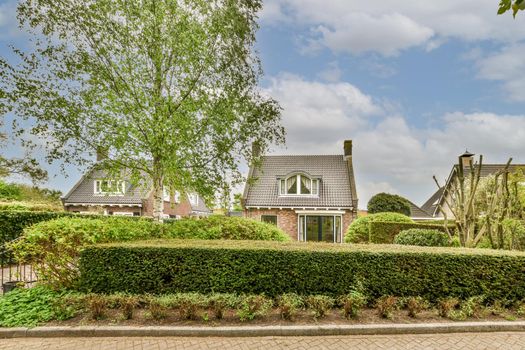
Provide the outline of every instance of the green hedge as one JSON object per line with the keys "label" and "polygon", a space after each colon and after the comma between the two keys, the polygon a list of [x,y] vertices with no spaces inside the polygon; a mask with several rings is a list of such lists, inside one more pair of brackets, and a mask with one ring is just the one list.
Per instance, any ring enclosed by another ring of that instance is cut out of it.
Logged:
{"label": "green hedge", "polygon": [[[369,221],[369,235],[370,243],[383,244],[389,244],[393,243],[395,236],[404,230],[415,228],[422,229],[437,230],[442,232],[446,232],[445,228],[443,224],[411,223],[392,222],[386,221]],[[451,231],[455,230],[454,229],[454,225],[449,225]]]}
{"label": "green hedge", "polygon": [[413,228],[411,229],[404,230],[394,237],[394,244],[411,245],[421,246],[436,247],[446,247],[451,245],[449,237],[446,233],[438,230],[432,229]]}
{"label": "green hedge", "polygon": [[322,294],[337,296],[350,292],[358,283],[362,285],[368,296],[377,297],[384,295],[421,296],[430,300],[448,296],[464,298],[477,295],[484,295],[489,299],[520,300],[525,297],[525,253],[504,251],[391,245],[348,245],[289,243],[254,241],[220,241],[174,240],[166,241],[135,242],[92,246],[82,250],[79,266],[80,277],[78,286],[79,290],[105,293],[124,292],[138,293],[211,292],[227,292],[264,294],[270,296],[293,292],[303,295]]}
{"label": "green hedge", "polygon": [[0,245],[11,240],[18,238],[22,233],[25,228],[39,222],[46,221],[62,217],[70,217],[75,215],[67,212],[47,212],[25,211],[0,211]]}

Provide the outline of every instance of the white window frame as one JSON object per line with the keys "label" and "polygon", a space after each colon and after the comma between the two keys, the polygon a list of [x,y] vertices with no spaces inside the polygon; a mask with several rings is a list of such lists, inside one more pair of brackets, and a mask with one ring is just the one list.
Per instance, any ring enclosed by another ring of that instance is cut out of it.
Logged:
{"label": "white window frame", "polygon": [[[96,179],[98,180],[94,180],[94,194],[97,195],[104,195],[121,196],[125,195],[126,185],[126,181],[122,180],[114,180],[100,179]],[[113,186],[113,182],[118,182],[116,186],[117,190],[117,191],[112,192],[108,191],[104,191],[102,190],[103,184],[105,181],[107,184],[107,188],[111,188]],[[119,191],[118,191],[119,188],[121,190]]]}
{"label": "white window frame", "polygon": [[114,211],[113,214],[113,216],[134,216],[133,212],[122,212]]}
{"label": "white window frame", "polygon": [[[343,233],[343,226],[344,214],[335,214],[333,215],[320,212],[321,213],[309,213],[311,214],[303,213],[298,213],[297,218],[297,240],[301,242],[307,242],[306,237],[306,216],[316,216],[333,217],[333,229],[334,237],[333,244],[341,244],[344,242]],[[336,218],[339,218],[340,222],[339,232],[336,232]],[[301,233],[301,225],[305,231]],[[338,236],[341,241],[337,242]],[[301,235],[304,234],[304,236]]]}
{"label": "white window frame", "polygon": [[[279,179],[278,183],[279,191],[279,196],[291,196],[312,197],[319,197],[319,189],[320,179],[316,178],[312,178],[304,174],[299,173],[286,177],[288,178],[283,178]],[[301,193],[301,177],[307,178],[310,182],[310,193],[306,194]],[[288,180],[295,177],[296,183],[296,193],[288,193]],[[283,194],[283,188],[285,192]],[[284,183],[284,188],[282,187]]]}
{"label": "white window frame", "polygon": [[180,203],[180,193],[179,191],[175,191],[174,196],[174,202],[176,203]]}

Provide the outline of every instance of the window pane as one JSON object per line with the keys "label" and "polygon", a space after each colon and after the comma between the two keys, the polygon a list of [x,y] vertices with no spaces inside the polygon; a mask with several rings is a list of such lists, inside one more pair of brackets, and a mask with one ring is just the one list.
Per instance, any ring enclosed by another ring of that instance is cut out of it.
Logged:
{"label": "window pane", "polygon": [[272,224],[277,226],[277,216],[275,215],[261,215],[261,221],[267,223]]}
{"label": "window pane", "polygon": [[297,194],[297,186],[296,184],[297,178],[296,176],[292,176],[287,179],[287,193],[290,194]]}
{"label": "window pane", "polygon": [[318,186],[319,184],[318,180],[312,180],[312,194],[317,195],[318,193]]}
{"label": "window pane", "polygon": [[306,216],[306,241],[318,241],[319,239],[319,227],[320,223],[319,221],[320,217],[318,216]]}
{"label": "window pane", "polygon": [[325,242],[334,242],[334,217],[332,216],[323,216],[322,219],[322,240]]}
{"label": "window pane", "polygon": [[285,180],[283,179],[281,180],[280,181],[280,194],[286,194],[286,189]]}
{"label": "window pane", "polygon": [[340,216],[336,216],[335,219],[335,227],[336,241],[337,243],[341,243],[341,218]]}
{"label": "window pane", "polygon": [[301,194],[310,194],[311,192],[311,181],[308,177],[302,176],[300,176],[301,186]]}
{"label": "window pane", "polygon": [[299,216],[299,240],[301,241],[305,241],[305,217],[303,216]]}

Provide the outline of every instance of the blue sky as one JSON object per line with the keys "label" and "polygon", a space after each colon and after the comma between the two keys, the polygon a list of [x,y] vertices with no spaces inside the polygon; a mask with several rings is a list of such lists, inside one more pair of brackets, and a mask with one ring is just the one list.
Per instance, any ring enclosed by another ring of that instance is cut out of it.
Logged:
{"label": "blue sky", "polygon": [[[420,205],[435,190],[432,175],[444,180],[457,156],[467,148],[474,153],[484,155],[486,163],[504,162],[512,155],[516,164],[525,162],[525,12],[513,20],[511,15],[496,16],[498,0],[385,1],[329,0],[266,0],[261,15],[257,46],[265,73],[260,87],[280,102],[283,109],[283,121],[288,133],[286,148],[273,149],[274,153],[305,154],[341,153],[343,139],[354,139],[354,164],[361,208],[372,194],[383,191],[401,194]],[[7,45],[27,46],[27,37],[16,29],[14,0],[0,0],[0,53],[7,56]],[[47,185],[66,192],[81,175],[74,167],[66,167],[67,178],[58,173],[58,163],[48,167],[51,176]],[[7,153],[16,154],[21,151],[13,145]]]}

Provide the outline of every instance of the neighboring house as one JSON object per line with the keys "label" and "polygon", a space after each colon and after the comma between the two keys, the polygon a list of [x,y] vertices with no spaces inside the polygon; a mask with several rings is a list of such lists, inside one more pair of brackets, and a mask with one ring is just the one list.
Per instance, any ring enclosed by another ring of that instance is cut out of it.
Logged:
{"label": "neighboring house", "polygon": [[[104,171],[100,170],[91,170],[78,181],[75,185],[62,199],[63,204],[66,211],[82,213],[90,213],[103,211],[105,215],[142,216],[153,216],[153,192],[151,187],[143,184],[135,186],[128,181],[108,179]],[[183,197],[180,193],[170,194],[164,191],[164,213],[165,217],[177,218],[191,216],[206,216],[212,213],[198,194],[189,194]]]}
{"label": "neighboring house", "polygon": [[410,207],[410,217],[415,221],[433,220],[434,218],[427,211],[413,203],[413,202],[409,201]]}
{"label": "neighboring house", "polygon": [[302,155],[264,156],[259,167],[251,167],[249,171],[248,180],[244,190],[242,201],[244,212],[244,216],[276,225],[288,234],[293,240],[308,241],[342,242],[343,236],[351,222],[357,215],[357,198],[352,159],[352,141],[348,140],[344,142],[344,153],[340,155]]}
{"label": "neighboring house", "polygon": [[[453,218],[453,214],[446,204],[447,200],[445,199],[449,198],[451,189],[456,180],[458,169],[459,169],[456,163],[452,168],[444,186],[438,190],[423,204],[422,209],[429,213],[434,218],[443,218],[445,212],[448,219]],[[469,176],[471,161],[475,170],[479,165],[474,162],[474,154],[467,151],[465,153],[459,156],[466,176]],[[505,168],[506,164],[487,164],[483,163],[480,172],[480,177],[484,178],[497,172]],[[520,168],[525,168],[525,164],[512,164],[508,167],[510,172],[516,171]]]}

